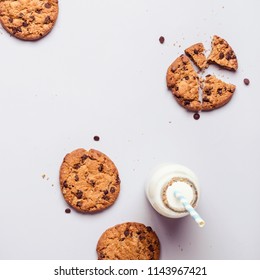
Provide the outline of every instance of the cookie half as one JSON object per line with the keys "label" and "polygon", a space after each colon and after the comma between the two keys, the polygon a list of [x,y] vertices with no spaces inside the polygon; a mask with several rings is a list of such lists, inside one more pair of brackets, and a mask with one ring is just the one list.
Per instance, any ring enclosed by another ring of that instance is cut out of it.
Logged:
{"label": "cookie half", "polygon": [[77,210],[84,213],[88,213],[100,211],[105,209],[112,205],[118,197],[120,190],[120,181],[118,171],[115,165],[109,157],[99,151],[92,149],[88,151],[84,149],[78,149],[66,155],[60,168],[60,185],[63,196],[67,203]]}
{"label": "cookie half", "polygon": [[184,55],[181,55],[170,65],[168,69],[166,78],[168,87],[172,92],[175,98],[179,104],[185,108],[190,111],[200,111],[201,107],[201,104],[199,100],[199,78],[192,65],[188,57]]}
{"label": "cookie half", "polygon": [[194,63],[200,70],[204,69],[208,67],[207,62],[207,61],[206,57],[204,53],[205,53],[205,49],[203,44],[202,43],[199,43],[195,44],[186,49],[185,50],[186,55],[189,56]]}
{"label": "cookie half", "polygon": [[158,260],[160,255],[160,243],[158,238],[156,234],[151,227],[145,225],[140,223],[130,222],[126,222],[128,223],[119,224],[106,230],[101,236],[98,241],[96,249],[98,256],[98,260]]}
{"label": "cookie half", "polygon": [[216,35],[214,35],[212,41],[212,45],[211,43],[212,48],[211,52],[208,58],[208,63],[213,63],[218,65],[224,68],[229,70],[236,71],[238,68],[238,63],[237,58],[233,50],[226,40]]}
{"label": "cookie half", "polygon": [[212,75],[207,75],[203,86],[202,105],[202,110],[205,111],[210,111],[214,109],[216,109],[224,105],[230,101],[236,88],[236,86],[231,84],[226,83]]}
{"label": "cookie half", "polygon": [[58,0],[0,0],[0,20],[4,28],[12,35],[20,39],[25,40],[37,40],[43,37],[49,33],[52,29],[56,21],[58,14]]}

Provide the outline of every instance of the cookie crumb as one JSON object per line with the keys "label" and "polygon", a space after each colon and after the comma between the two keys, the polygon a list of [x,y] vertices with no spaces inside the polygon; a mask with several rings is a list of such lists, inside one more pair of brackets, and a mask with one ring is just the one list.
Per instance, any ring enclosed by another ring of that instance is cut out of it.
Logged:
{"label": "cookie crumb", "polygon": [[200,114],[199,113],[195,113],[193,116],[194,119],[196,120],[200,119]]}
{"label": "cookie crumb", "polygon": [[249,85],[250,84],[250,80],[246,78],[245,77],[244,82],[245,85]]}
{"label": "cookie crumb", "polygon": [[65,213],[67,214],[71,213],[71,209],[70,208],[66,208],[68,209],[65,209]]}
{"label": "cookie crumb", "polygon": [[159,41],[162,45],[163,44],[165,40],[166,39],[162,36],[160,36]]}
{"label": "cookie crumb", "polygon": [[99,141],[100,139],[100,137],[99,136],[95,136],[92,138],[96,141]]}
{"label": "cookie crumb", "polygon": [[46,175],[47,174],[42,174],[42,178],[45,179]]}

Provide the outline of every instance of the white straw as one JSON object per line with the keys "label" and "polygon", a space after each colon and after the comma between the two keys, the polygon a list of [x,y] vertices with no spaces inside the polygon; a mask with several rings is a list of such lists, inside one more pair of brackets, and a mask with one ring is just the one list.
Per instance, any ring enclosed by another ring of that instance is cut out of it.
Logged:
{"label": "white straw", "polygon": [[204,227],[205,223],[205,222],[200,216],[194,208],[190,205],[186,199],[179,191],[175,190],[174,192],[174,196],[182,203],[185,208],[200,227]]}

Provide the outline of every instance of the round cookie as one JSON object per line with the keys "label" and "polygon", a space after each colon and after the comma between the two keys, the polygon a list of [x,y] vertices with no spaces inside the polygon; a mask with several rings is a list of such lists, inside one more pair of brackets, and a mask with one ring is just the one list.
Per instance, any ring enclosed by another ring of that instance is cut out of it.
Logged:
{"label": "round cookie", "polygon": [[25,40],[36,40],[41,38],[49,33],[52,29],[56,21],[58,14],[58,0],[0,0],[0,20],[4,28],[12,35],[20,39]]}
{"label": "round cookie", "polygon": [[119,224],[106,230],[101,236],[98,241],[96,249],[98,256],[98,260],[158,260],[160,255],[160,243],[158,238],[156,234],[151,227],[145,225],[140,223],[130,222]]}
{"label": "round cookie", "polygon": [[88,213],[100,211],[105,209],[112,205],[118,197],[120,190],[120,181],[117,168],[111,160],[104,154],[96,150],[92,149],[88,151],[84,149],[78,149],[66,155],[60,168],[60,185],[63,196],[67,203],[77,210],[84,213]]}

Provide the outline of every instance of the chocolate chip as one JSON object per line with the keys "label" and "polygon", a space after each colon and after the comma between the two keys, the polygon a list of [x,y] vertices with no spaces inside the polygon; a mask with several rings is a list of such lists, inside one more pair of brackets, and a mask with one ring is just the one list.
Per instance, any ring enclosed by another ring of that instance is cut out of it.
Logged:
{"label": "chocolate chip", "polygon": [[194,52],[194,54],[198,55],[197,54],[199,53],[197,49],[195,49]]}
{"label": "chocolate chip", "polygon": [[36,9],[35,12],[39,14],[41,13],[41,9]]}
{"label": "chocolate chip", "polygon": [[229,51],[226,55],[226,59],[229,60],[231,59],[231,55]]}
{"label": "chocolate chip", "polygon": [[63,183],[63,187],[66,188],[68,187],[67,181],[64,181]]}
{"label": "chocolate chip", "polygon": [[34,21],[35,20],[35,16],[30,16],[31,20]]}
{"label": "chocolate chip", "polygon": [[160,36],[159,41],[162,45],[163,44],[165,40],[166,39],[162,36]]}
{"label": "chocolate chip", "polygon": [[100,164],[98,168],[98,171],[101,172],[103,171],[103,164]]}
{"label": "chocolate chip", "polygon": [[75,169],[79,169],[81,165],[79,164],[81,163],[77,163],[73,165],[74,170]]}
{"label": "chocolate chip", "polygon": [[203,97],[203,101],[205,102],[209,102],[209,99],[207,97]]}
{"label": "chocolate chip", "polygon": [[46,3],[45,6],[45,8],[49,9],[50,7],[51,9],[51,4],[50,3]]}
{"label": "chocolate chip", "polygon": [[79,190],[77,190],[76,194],[75,194],[78,199],[81,199],[83,195],[83,192]]}
{"label": "chocolate chip", "polygon": [[205,92],[207,95],[211,95],[211,90],[210,89],[206,89]]}
{"label": "chocolate chip", "polygon": [[70,212],[71,214],[71,209],[67,208],[66,210],[65,208],[65,213],[69,214]]}
{"label": "chocolate chip", "polygon": [[185,79],[188,80],[189,80],[189,76],[185,76]]}
{"label": "chocolate chip", "polygon": [[250,83],[249,79],[245,78],[244,80],[244,84],[247,85],[251,84]]}
{"label": "chocolate chip", "polygon": [[115,188],[113,187],[111,187],[110,190],[111,193],[114,193],[115,192]]}
{"label": "chocolate chip", "polygon": [[48,24],[51,23],[51,19],[50,16],[47,16],[44,21],[44,24]]}
{"label": "chocolate chip", "polygon": [[179,89],[178,85],[177,87],[176,85],[175,90],[178,91]]}
{"label": "chocolate chip", "polygon": [[140,241],[145,239],[146,238],[142,235],[139,235],[139,239]]}
{"label": "chocolate chip", "polygon": [[207,75],[205,76],[207,77],[211,77],[211,75],[209,74]]}
{"label": "chocolate chip", "polygon": [[139,230],[140,231],[135,232],[139,235],[143,232]]}
{"label": "chocolate chip", "polygon": [[129,230],[125,230],[124,233],[125,236],[127,237],[129,234],[130,233]]}
{"label": "chocolate chip", "polygon": [[75,178],[75,181],[79,181],[79,177],[76,173],[74,180]]}
{"label": "chocolate chip", "polygon": [[12,23],[13,22],[13,18],[9,18],[9,22]]}
{"label": "chocolate chip", "polygon": [[190,105],[190,101],[189,100],[185,100],[184,103],[185,106]]}
{"label": "chocolate chip", "polygon": [[217,89],[218,94],[222,94],[222,89],[220,88]]}
{"label": "chocolate chip", "polygon": [[88,157],[85,153],[81,158],[82,161],[85,161]]}
{"label": "chocolate chip", "polygon": [[175,72],[177,68],[174,66],[171,68],[172,73],[173,72],[174,73]]}
{"label": "chocolate chip", "polygon": [[25,15],[23,13],[19,13],[19,16],[17,17],[21,18]]}
{"label": "chocolate chip", "polygon": [[105,190],[104,193],[106,196],[108,194],[108,190]]}
{"label": "chocolate chip", "polygon": [[12,28],[13,34],[16,34],[18,32],[22,32],[21,27],[14,27]]}
{"label": "chocolate chip", "polygon": [[28,25],[28,23],[24,21],[22,25],[24,26],[22,27],[27,27]]}
{"label": "chocolate chip", "polygon": [[99,254],[99,258],[101,259],[105,258],[105,254],[101,252]]}
{"label": "chocolate chip", "polygon": [[95,136],[93,137],[94,141],[99,141],[100,139],[100,137],[99,136]]}
{"label": "chocolate chip", "polygon": [[148,248],[152,253],[154,251],[154,247],[151,245],[150,244]]}
{"label": "chocolate chip", "polygon": [[91,180],[90,179],[89,184],[94,187],[95,185],[95,181],[94,180]]}
{"label": "chocolate chip", "polygon": [[152,230],[153,229],[149,226],[146,227],[146,228],[148,232],[151,232]]}
{"label": "chocolate chip", "polygon": [[121,181],[118,175],[117,175],[116,179],[116,183],[119,184],[120,184]]}
{"label": "chocolate chip", "polygon": [[194,119],[197,120],[200,118],[200,114],[199,113],[195,113],[193,116]]}
{"label": "chocolate chip", "polygon": [[82,201],[77,201],[76,205],[77,207],[81,207],[82,205]]}
{"label": "chocolate chip", "polygon": [[109,201],[110,198],[106,195],[102,196],[102,200],[103,199],[107,201]]}
{"label": "chocolate chip", "polygon": [[224,57],[224,53],[222,52],[220,52],[219,57],[219,59],[223,59]]}

